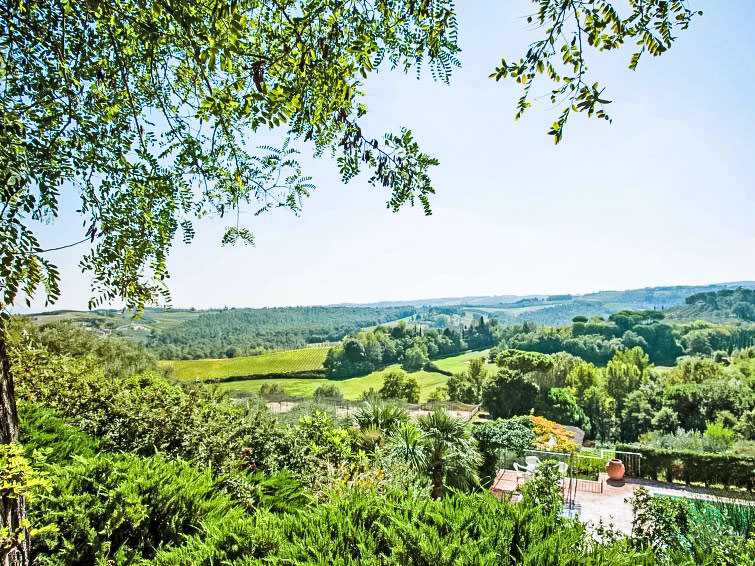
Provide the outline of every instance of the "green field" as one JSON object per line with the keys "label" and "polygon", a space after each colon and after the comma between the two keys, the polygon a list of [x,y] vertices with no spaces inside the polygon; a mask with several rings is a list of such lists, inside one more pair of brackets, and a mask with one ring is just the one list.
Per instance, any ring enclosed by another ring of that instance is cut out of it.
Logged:
{"label": "green field", "polygon": [[273,352],[256,356],[229,358],[193,360],[168,360],[160,361],[160,365],[164,367],[172,367],[178,379],[191,380],[219,379],[228,377],[275,373],[295,372],[321,369],[329,347],[323,346]]}
{"label": "green field", "polygon": [[[321,379],[279,378],[271,379],[260,379],[229,382],[218,384],[219,389],[231,393],[247,393],[259,391],[263,384],[279,384],[288,396],[311,396],[320,385],[326,383],[335,383],[342,391],[347,399],[356,399],[371,388],[378,389],[382,386],[383,376],[389,371],[400,368],[400,364],[394,364],[378,371],[373,372],[365,376],[335,380]],[[421,389],[420,400],[425,402],[428,397],[436,388],[445,385],[448,377],[438,373],[421,370],[409,374],[417,379]],[[469,352],[460,355],[434,361],[433,363],[442,369],[456,373],[464,370],[470,359],[483,356],[487,352]],[[229,361],[233,360],[200,360],[195,363],[207,363]],[[492,372],[498,369],[492,364],[487,364],[488,369]],[[184,364],[189,362],[171,362]],[[303,351],[294,350],[289,353]]]}
{"label": "green field", "polygon": [[[192,381],[196,379],[202,380],[261,374],[294,372],[321,369],[329,348],[326,346],[274,352],[262,355],[225,359],[215,359],[164,361],[159,362],[162,367],[172,367],[178,379]],[[335,383],[340,387],[347,399],[357,399],[364,392],[372,388],[379,389],[382,385],[384,374],[402,366],[395,364],[365,376],[334,380],[323,379],[287,378],[253,379],[221,383],[217,386],[224,391],[241,394],[259,391],[263,384],[279,384],[287,394],[293,396],[311,396],[319,385],[326,383]],[[417,379],[421,389],[421,400],[425,401],[436,388],[445,385],[448,377],[438,373],[421,370],[409,374]],[[471,359],[485,356],[488,351],[477,351],[432,361],[440,369],[454,373],[463,372]],[[488,371],[493,374],[498,368],[493,364],[486,364]]]}
{"label": "green field", "polygon": [[568,303],[566,302],[549,302],[544,304],[533,305],[512,307],[476,307],[474,310],[494,316],[501,313],[513,316],[529,312],[533,312]]}
{"label": "green field", "polygon": [[[432,363],[441,369],[447,371],[454,373],[458,373],[465,370],[470,360],[481,357],[487,357],[488,350],[482,351],[474,351],[442,359],[432,360]],[[489,373],[496,373],[498,368],[495,364],[485,363]]]}
{"label": "green field", "polygon": [[[281,386],[286,394],[292,396],[312,396],[316,388],[324,383],[335,384],[341,389],[346,399],[358,399],[362,393],[372,388],[379,389],[382,385],[384,374],[394,369],[400,369],[400,364],[394,364],[382,370],[373,372],[365,376],[342,379],[305,379],[291,378],[259,379],[221,383],[217,386],[222,390],[231,393],[246,393],[259,391],[263,384],[277,384]],[[426,400],[432,391],[446,383],[447,377],[436,372],[417,371],[410,374],[417,379],[421,389],[421,401]]]}

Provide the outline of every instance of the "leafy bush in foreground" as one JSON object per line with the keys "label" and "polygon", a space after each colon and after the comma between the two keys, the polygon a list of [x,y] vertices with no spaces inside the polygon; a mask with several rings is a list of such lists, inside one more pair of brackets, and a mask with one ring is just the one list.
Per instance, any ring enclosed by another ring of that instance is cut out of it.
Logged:
{"label": "leafy bush in foreground", "polygon": [[[33,525],[55,525],[56,530],[42,529],[33,546],[35,565],[129,563],[187,565],[363,564],[482,565],[514,564],[545,565],[656,565],[664,555],[676,564],[744,564],[752,556],[752,545],[742,544],[744,539],[725,531],[708,530],[705,537],[696,537],[695,546],[663,547],[663,553],[642,535],[632,539],[602,530],[595,536],[581,523],[561,518],[553,504],[557,475],[543,478],[542,490],[536,481],[522,504],[510,505],[483,493],[469,495],[450,493],[440,501],[427,497],[425,489],[376,489],[330,488],[325,502],[313,506],[297,482],[284,472],[271,477],[238,471],[222,477],[160,454],[144,457],[133,454],[96,453],[98,444],[48,410],[23,405],[24,438],[38,450],[61,450],[54,463],[44,467],[52,488],[40,498],[30,517]],[[311,440],[296,457],[318,450],[333,466],[351,457],[347,439],[326,415],[317,414],[295,426],[299,440]],[[709,560],[703,552],[720,538],[721,546]],[[669,525],[660,516],[653,525]]]}
{"label": "leafy bush in foreground", "polygon": [[[196,548],[194,559],[205,556],[226,560],[238,558],[254,548],[253,519],[240,504],[235,503],[219,487],[209,471],[200,472],[185,461],[170,461],[159,455],[144,458],[131,454],[101,454],[92,458],[82,458],[69,465],[54,465],[49,471],[53,481],[52,491],[30,514],[33,524],[56,524],[56,532],[43,534],[35,540],[32,548],[35,564],[95,564],[110,561],[117,563],[136,562],[153,557],[157,549],[167,550],[187,544]],[[202,563],[201,559],[190,562],[194,564]]]}
{"label": "leafy bush in foreground", "polygon": [[711,502],[653,495],[646,489],[642,487],[635,491],[634,496],[629,500],[633,508],[633,521],[632,534],[636,545],[651,549],[661,562],[672,563],[683,557],[695,564],[711,564],[735,566],[755,563],[755,534],[744,535],[735,527],[746,527],[737,521],[745,515],[729,516],[729,510],[716,506]]}
{"label": "leafy bush in foreground", "polygon": [[525,505],[513,506],[485,494],[451,496],[439,501],[400,493],[382,496],[352,492],[331,503],[318,506],[304,514],[280,516],[271,519],[264,524],[269,536],[267,550],[255,564],[327,564],[461,566],[505,565],[511,564],[550,565],[606,564],[631,566],[657,563],[651,553],[632,549],[627,539],[596,541],[581,523],[562,520],[552,515],[544,515],[539,508]]}
{"label": "leafy bush in foreground", "polygon": [[53,355],[92,360],[100,367],[106,377],[122,377],[157,369],[157,359],[141,343],[118,337],[105,337],[70,321],[62,321],[43,324],[38,326],[26,317],[16,316],[11,318],[9,333],[11,350],[30,348],[41,348]]}
{"label": "leafy bush in foreground", "polygon": [[43,408],[37,405],[22,401],[18,405],[20,428],[20,442],[24,445],[26,452],[30,453],[38,449],[45,452],[45,462],[49,464],[58,464],[71,462],[74,456],[85,457],[93,457],[100,448],[101,444],[79,429],[66,422],[59,414],[52,410]]}
{"label": "leafy bush in foreground", "polygon": [[69,564],[142,563],[151,558],[162,564],[211,564],[238,559],[257,549],[254,512],[289,512],[301,510],[310,502],[299,483],[285,472],[269,476],[237,470],[228,476],[216,476],[211,469],[200,470],[185,460],[169,459],[160,454],[144,457],[129,453],[97,453],[101,445],[50,410],[23,403],[20,407],[23,440],[27,454],[46,453],[46,462],[35,461],[43,474],[47,488],[37,498],[29,516],[31,525],[38,529],[32,545],[34,565]]}
{"label": "leafy bush in foreground", "polygon": [[217,470],[230,467],[241,455],[244,448],[253,449],[256,467],[263,467],[270,453],[271,443],[276,437],[275,421],[263,405],[240,406],[206,386],[185,387],[171,383],[153,372],[126,378],[106,378],[98,367],[86,359],[73,359],[52,355],[43,350],[19,350],[14,357],[14,370],[17,376],[17,394],[19,398],[54,410],[91,436],[101,440],[103,449],[134,452],[145,456],[160,452],[170,456],[193,460],[200,466],[210,466]]}

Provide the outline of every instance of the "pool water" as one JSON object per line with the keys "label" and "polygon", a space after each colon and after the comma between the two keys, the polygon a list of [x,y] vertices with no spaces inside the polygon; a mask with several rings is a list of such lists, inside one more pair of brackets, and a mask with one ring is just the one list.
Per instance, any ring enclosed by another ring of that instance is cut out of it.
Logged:
{"label": "pool water", "polygon": [[720,500],[698,499],[675,495],[654,493],[654,497],[665,497],[673,499],[685,499],[691,507],[693,514],[701,521],[728,525],[736,532],[745,536],[755,530],[755,504],[743,504]]}

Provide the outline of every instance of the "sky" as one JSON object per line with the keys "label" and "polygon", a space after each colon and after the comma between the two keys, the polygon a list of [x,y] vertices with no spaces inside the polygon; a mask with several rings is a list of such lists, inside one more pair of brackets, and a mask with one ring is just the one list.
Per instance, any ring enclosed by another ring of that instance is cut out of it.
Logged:
{"label": "sky", "polygon": [[[197,236],[189,247],[177,241],[168,261],[173,306],[202,308],[301,305],[478,295],[572,293],[662,285],[695,284],[755,279],[755,188],[755,154],[751,134],[755,129],[755,112],[751,98],[755,88],[755,36],[747,27],[755,18],[755,1],[693,2],[704,13],[663,57],[643,59],[635,73],[626,69],[632,52],[590,53],[590,71],[606,88],[613,124],[574,114],[558,147],[546,132],[559,113],[545,96],[518,121],[513,120],[520,91],[512,82],[488,79],[501,58],[518,59],[538,34],[524,21],[533,4],[526,0],[457,2],[462,65],[448,85],[385,69],[368,81],[366,129],[375,137],[407,125],[425,150],[441,161],[431,173],[437,193],[432,198],[433,216],[425,217],[420,206],[393,213],[386,208],[387,190],[369,186],[366,175],[342,185],[334,160],[311,158],[305,146],[301,164],[317,186],[298,217],[281,209],[259,217],[241,216],[255,236],[256,246],[220,247],[226,220],[208,219],[197,223]],[[77,262],[86,250],[80,247],[49,254],[61,269],[62,297],[52,308],[85,309],[91,294],[89,275],[80,273]],[[51,247],[81,239],[84,230],[72,195],[64,195],[61,217],[38,230],[43,246]],[[542,81],[533,94],[548,93],[548,84]],[[40,297],[30,310],[40,310],[45,303]]]}

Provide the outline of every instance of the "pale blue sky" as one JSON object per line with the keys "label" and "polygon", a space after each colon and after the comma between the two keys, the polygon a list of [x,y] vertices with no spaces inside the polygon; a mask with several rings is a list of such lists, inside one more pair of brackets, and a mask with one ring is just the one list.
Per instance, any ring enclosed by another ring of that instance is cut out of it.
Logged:
{"label": "pale blue sky", "polygon": [[[695,6],[705,11],[666,56],[644,60],[634,74],[626,69],[630,53],[591,54],[594,76],[608,87],[613,124],[574,116],[559,147],[545,133],[557,114],[546,98],[516,123],[513,118],[519,88],[487,78],[503,55],[510,59],[523,53],[535,34],[521,17],[530,11],[530,1],[458,1],[462,68],[455,73],[450,86],[383,71],[368,82],[369,127],[377,134],[405,125],[411,128],[424,149],[442,161],[432,174],[438,192],[432,200],[434,215],[426,218],[418,207],[393,214],[385,208],[386,192],[369,186],[363,177],[342,186],[335,163],[327,158],[301,160],[319,188],[305,203],[301,218],[279,210],[248,221],[257,241],[256,247],[219,247],[224,224],[215,219],[201,222],[193,245],[176,244],[169,262],[174,307],[299,305],[469,295],[581,292],[672,284],[689,284],[754,279],[755,219],[755,153],[752,141],[755,124],[752,96],[755,91],[755,36],[748,29],[755,16],[755,1],[697,2]],[[86,308],[90,280],[77,269],[82,248],[63,251],[53,256],[61,268],[63,294],[56,308]],[[57,245],[81,238],[82,229],[71,199],[58,222],[41,230],[43,244]]]}

